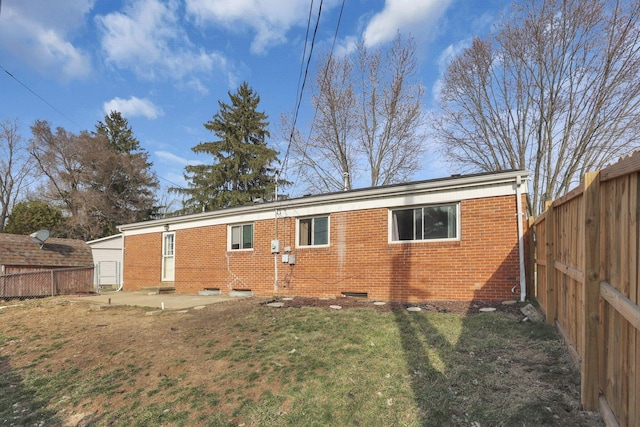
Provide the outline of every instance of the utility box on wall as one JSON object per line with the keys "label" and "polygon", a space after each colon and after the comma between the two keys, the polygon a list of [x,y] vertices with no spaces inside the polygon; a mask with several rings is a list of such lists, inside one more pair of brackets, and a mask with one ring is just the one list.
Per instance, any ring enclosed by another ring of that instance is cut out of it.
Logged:
{"label": "utility box on wall", "polygon": [[277,239],[275,239],[271,241],[271,253],[272,253],[276,254],[280,252],[280,241]]}
{"label": "utility box on wall", "polygon": [[294,254],[289,254],[288,259],[289,266],[290,265],[295,265],[296,263],[296,255]]}

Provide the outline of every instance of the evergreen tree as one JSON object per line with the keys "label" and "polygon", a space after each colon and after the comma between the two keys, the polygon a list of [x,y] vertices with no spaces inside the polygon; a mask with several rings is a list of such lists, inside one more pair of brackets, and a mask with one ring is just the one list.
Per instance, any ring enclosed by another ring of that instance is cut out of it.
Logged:
{"label": "evergreen tree", "polygon": [[149,155],[140,145],[126,119],[118,111],[112,111],[109,115],[105,116],[105,121],[97,124],[95,134],[97,138],[105,138],[112,155],[93,158],[87,158],[93,173],[91,185],[96,192],[102,196],[94,218],[103,223],[103,234],[113,234],[117,232],[116,225],[132,222],[136,222],[153,219],[157,210],[155,192],[159,186],[156,176],[152,169],[153,164],[148,160]]}
{"label": "evergreen tree", "polygon": [[277,160],[277,151],[267,146],[266,139],[269,135],[267,117],[264,112],[257,111],[260,98],[244,81],[235,94],[229,93],[231,103],[218,102],[220,109],[204,126],[215,134],[218,140],[211,142],[203,142],[192,148],[193,152],[210,154],[213,158],[213,164],[185,166],[185,177],[189,182],[189,189],[172,188],[172,190],[186,195],[184,210],[194,212],[243,205],[247,204],[258,198],[271,199],[275,188],[275,169],[273,165]]}
{"label": "evergreen tree", "polygon": [[[101,131],[106,125],[99,123],[94,132],[83,131],[76,135],[60,127],[53,132],[48,122],[36,121],[31,128],[33,136],[30,142],[29,151],[35,160],[38,172],[44,177],[43,186],[40,190],[42,197],[52,205],[61,207],[64,218],[64,228],[60,230],[60,237],[78,238],[84,240],[91,240],[117,233],[117,225],[143,221],[154,218],[157,208],[155,204],[155,192],[159,185],[146,151],[142,150],[124,119],[108,132]],[[126,138],[115,138],[114,135],[128,135]]]}
{"label": "evergreen tree", "polygon": [[103,135],[108,139],[111,149],[117,154],[130,154],[140,150],[140,145],[138,140],[134,137],[133,132],[128,123],[127,119],[123,117],[121,113],[117,111],[111,111],[109,115],[105,116],[105,122],[97,122],[95,134]]}
{"label": "evergreen tree", "polygon": [[27,235],[42,229],[46,229],[51,231],[52,236],[58,236],[59,227],[63,224],[63,216],[61,210],[56,207],[52,207],[44,201],[36,200],[28,201],[17,203],[9,216],[7,224],[4,231],[8,233]]}

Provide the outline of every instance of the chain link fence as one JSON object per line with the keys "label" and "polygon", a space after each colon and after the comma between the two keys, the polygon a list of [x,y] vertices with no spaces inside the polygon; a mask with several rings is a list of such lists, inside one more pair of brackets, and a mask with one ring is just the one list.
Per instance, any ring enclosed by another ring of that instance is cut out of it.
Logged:
{"label": "chain link fence", "polygon": [[94,267],[81,267],[56,269],[0,275],[0,299],[25,298],[38,298],[48,296],[66,295],[78,293],[86,293],[94,291],[93,279]]}

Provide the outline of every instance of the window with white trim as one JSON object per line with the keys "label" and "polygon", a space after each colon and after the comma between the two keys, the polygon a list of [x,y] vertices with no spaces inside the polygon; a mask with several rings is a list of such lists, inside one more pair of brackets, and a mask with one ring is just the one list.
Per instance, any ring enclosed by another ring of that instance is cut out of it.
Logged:
{"label": "window with white trim", "polygon": [[319,217],[303,218],[298,220],[298,246],[325,246],[329,245],[329,216],[317,216]]}
{"label": "window with white trim", "polygon": [[391,211],[391,241],[451,240],[459,239],[458,220],[458,203],[442,205],[417,207],[406,209],[397,209]]}
{"label": "window with white trim", "polygon": [[233,225],[229,227],[230,241],[230,250],[245,250],[253,248],[253,224],[241,224],[237,225]]}

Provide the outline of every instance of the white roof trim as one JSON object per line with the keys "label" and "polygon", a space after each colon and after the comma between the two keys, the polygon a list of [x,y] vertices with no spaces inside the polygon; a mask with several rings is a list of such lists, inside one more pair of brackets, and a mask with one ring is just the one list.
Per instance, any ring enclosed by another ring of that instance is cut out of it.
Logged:
{"label": "white roof trim", "polygon": [[[279,217],[291,217],[387,207],[388,208],[424,204],[456,202],[469,199],[510,195],[516,195],[516,180],[518,176],[525,178],[529,175],[527,171],[511,171],[488,174],[471,175],[381,187],[327,194],[238,207],[182,216],[129,224],[120,226],[119,230],[127,235],[152,233],[164,231],[167,224],[171,231],[205,226],[273,219],[275,210],[279,210]],[[522,194],[527,193],[527,180],[523,178],[520,190]]]}
{"label": "white roof trim", "polygon": [[89,241],[85,242],[89,245],[96,243],[104,242],[105,241],[119,239],[123,237],[123,234],[118,234],[114,235],[108,236],[105,237]]}

